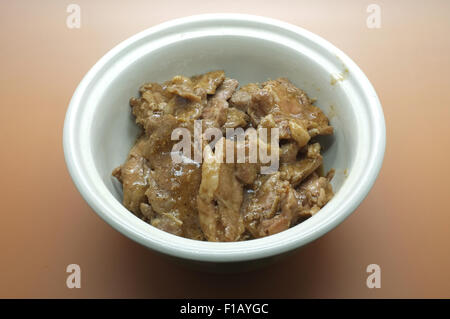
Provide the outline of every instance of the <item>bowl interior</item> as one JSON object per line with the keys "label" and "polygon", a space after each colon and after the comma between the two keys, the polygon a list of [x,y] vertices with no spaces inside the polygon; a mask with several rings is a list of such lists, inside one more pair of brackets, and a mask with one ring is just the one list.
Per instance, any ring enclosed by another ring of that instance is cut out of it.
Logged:
{"label": "bowl interior", "polygon": [[96,106],[92,106],[95,111],[91,131],[91,147],[96,168],[106,186],[119,202],[122,197],[121,185],[110,175],[113,169],[124,162],[128,153],[136,138],[139,130],[134,121],[129,104],[130,97],[138,96],[138,87],[145,82],[162,82],[178,74],[190,76],[217,69],[224,69],[227,76],[238,80],[241,85],[251,82],[261,82],[279,77],[286,77],[297,86],[306,91],[310,98],[317,99],[315,105],[319,106],[329,118],[335,130],[334,136],[320,138],[324,151],[324,167],[327,172],[331,167],[337,171],[332,183],[334,190],[338,193],[352,164],[354,158],[357,136],[351,133],[356,131],[355,125],[356,121],[354,112],[349,106],[352,102],[340,83],[332,81],[333,75],[327,67],[310,55],[302,53],[288,46],[265,39],[234,35],[230,36],[219,35],[185,39],[144,53],[135,59],[130,59],[129,64],[117,73],[104,88]]}

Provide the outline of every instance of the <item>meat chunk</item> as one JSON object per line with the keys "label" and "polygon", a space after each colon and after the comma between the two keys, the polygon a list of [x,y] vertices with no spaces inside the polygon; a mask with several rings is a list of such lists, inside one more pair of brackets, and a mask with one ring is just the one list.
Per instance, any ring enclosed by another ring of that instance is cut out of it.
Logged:
{"label": "meat chunk", "polygon": [[144,127],[146,126],[149,119],[156,114],[158,118],[162,114],[173,114],[174,110],[172,104],[168,104],[171,98],[171,94],[167,95],[166,93],[159,84],[150,83],[145,86],[146,88],[141,88],[141,98],[130,98],[130,105],[132,108],[133,115],[136,117],[136,123]]}
{"label": "meat chunk", "polygon": [[[305,121],[308,132],[311,137],[318,135],[328,135],[333,133],[333,129],[329,124],[328,118],[325,115],[319,108],[313,105],[304,91],[296,87],[288,79],[280,78],[268,85],[272,86],[271,90],[278,96],[278,102],[280,109],[293,115],[301,120]],[[265,88],[267,88],[266,84]]]}
{"label": "meat chunk", "polygon": [[232,107],[227,109],[226,117],[226,121],[223,125],[223,128],[236,128],[240,127],[244,128],[247,126],[249,119],[248,115],[244,112],[236,108]]}
{"label": "meat chunk", "polygon": [[260,127],[273,128],[279,128],[279,136],[280,140],[294,140],[300,148],[306,145],[310,141],[310,136],[307,131],[305,127],[305,123],[298,119],[280,112],[274,112],[266,116],[261,119]]}
{"label": "meat chunk", "polygon": [[261,119],[273,111],[277,106],[275,102],[273,94],[268,90],[256,84],[251,83],[244,86],[232,96],[230,101],[231,105],[247,113],[249,116],[254,127],[259,126]]}
{"label": "meat chunk", "polygon": [[301,90],[297,88],[288,80],[284,78],[280,78],[276,80],[271,80],[263,83],[263,89],[269,92],[273,98],[274,102],[279,110],[287,114],[291,114],[295,115],[301,113],[303,109],[311,104],[311,102],[305,93]]}
{"label": "meat chunk", "polygon": [[177,103],[174,103],[174,111],[173,113],[177,119],[181,120],[180,121],[188,123],[193,121],[199,119],[206,104],[206,100],[199,102],[188,100],[177,96],[175,99]]}
{"label": "meat chunk", "polygon": [[154,211],[150,205],[145,203],[141,203],[140,208],[143,215],[142,219],[146,221],[155,227],[178,236],[183,236],[182,226],[182,222],[174,216],[170,214],[164,213],[158,214]]}
{"label": "meat chunk", "polygon": [[[201,179],[201,169],[199,164],[192,162],[184,163],[175,163],[172,159],[171,153],[173,146],[176,142],[171,140],[171,135],[174,129],[182,126],[184,122],[171,115],[165,115],[161,120],[163,124],[157,127],[149,136],[145,135],[142,139],[141,146],[143,155],[146,159],[151,170],[148,177],[148,186],[145,194],[153,212],[150,223],[154,226],[177,235],[200,240],[204,238],[198,222],[196,199]],[[184,185],[190,185],[186,188]]]}
{"label": "meat chunk", "polygon": [[[268,157],[273,151],[272,146],[269,142],[271,133],[269,129],[266,135],[270,135],[265,139],[267,140],[261,139],[260,131],[256,131],[252,139],[246,133],[243,142],[236,140],[235,147],[235,155],[236,169],[235,174],[239,181],[246,185],[250,185],[254,183],[264,165],[269,163],[262,163],[260,153],[262,147],[266,149]],[[278,143],[274,146],[278,148]]]}
{"label": "meat chunk", "polygon": [[294,186],[296,186],[317,169],[322,165],[323,159],[320,153],[320,143],[314,143],[316,144],[309,145],[307,151],[307,155],[302,159],[293,163],[282,163],[280,166],[281,178],[290,182]]}
{"label": "meat chunk", "polygon": [[297,207],[297,203],[295,195],[293,189],[289,186],[286,192],[281,195],[280,200],[280,208],[279,213],[275,214],[273,218],[263,220],[261,223],[260,233],[265,234],[264,236],[275,234],[283,231],[289,228],[293,223],[293,218],[296,217],[295,214]]}
{"label": "meat chunk", "polygon": [[169,81],[165,83],[166,90],[170,93],[172,93],[187,99],[195,102],[199,102],[206,98],[206,94],[214,94],[217,87],[225,80],[225,75],[223,71],[213,71],[202,75],[196,76],[189,78],[184,76],[178,75],[174,77]]}
{"label": "meat chunk", "polygon": [[259,177],[261,186],[254,190],[253,195],[247,196],[242,208],[246,229],[256,238],[274,234],[289,228],[295,212],[296,199],[293,190],[288,182],[281,180],[279,171],[269,176]]}
{"label": "meat chunk", "polygon": [[256,163],[237,163],[236,165],[236,169],[235,174],[239,181],[243,183],[244,184],[252,184],[256,179],[258,175],[259,167],[260,166]]}
{"label": "meat chunk", "polygon": [[[163,214],[158,214],[153,217],[150,221],[150,224],[155,227],[171,234],[179,236],[186,237],[183,232],[182,228],[183,224],[181,220],[178,219],[178,218],[171,214],[165,213],[161,213]],[[202,240],[202,237],[192,237],[192,239]]]}
{"label": "meat chunk", "polygon": [[[235,170],[235,174],[239,181],[244,184],[249,185],[253,183],[256,179],[258,175],[261,166],[258,161],[252,162],[249,155],[249,148],[248,141],[245,141],[244,148],[244,156],[243,161],[239,162],[236,160]],[[240,145],[235,148],[236,159],[237,158],[238,150],[241,146]]]}
{"label": "meat chunk", "polygon": [[321,177],[316,173],[311,174],[299,187],[295,194],[297,201],[295,216],[295,222],[303,221],[316,213],[326,204],[327,204],[334,195],[330,182],[335,172],[331,170],[326,177]]}
{"label": "meat chunk", "polygon": [[204,234],[209,241],[238,241],[245,230],[242,218],[240,214],[240,209],[243,199],[243,188],[240,182],[236,178],[234,173],[235,169],[233,164],[224,163],[215,156],[211,149],[207,146],[202,167],[202,176],[200,188],[197,200],[200,224]]}
{"label": "meat chunk", "polygon": [[231,99],[231,105],[241,109],[247,112],[254,126],[258,126],[263,118],[271,113],[281,113],[285,116],[298,119],[293,124],[299,124],[302,130],[296,136],[302,141],[306,139],[305,130],[308,132],[309,137],[332,134],[333,130],[329,124],[328,119],[320,109],[312,104],[305,92],[295,86],[288,80],[284,78],[278,78],[280,79],[264,82],[260,88],[258,85],[249,85],[242,88],[233,95]]}
{"label": "meat chunk", "polygon": [[280,163],[291,163],[295,162],[297,158],[297,154],[299,153],[300,148],[297,143],[292,141],[288,141],[287,143],[281,145],[280,148]]}
{"label": "meat chunk", "polygon": [[145,193],[149,186],[148,180],[150,172],[150,168],[148,167],[146,159],[142,155],[140,148],[142,144],[142,139],[136,143],[136,144],[131,151],[126,162],[114,170],[112,174],[123,184],[123,205],[137,216],[141,216],[143,214],[140,210],[140,204],[147,202]]}
{"label": "meat chunk", "polygon": [[[154,213],[150,221],[152,225],[161,229],[177,235],[189,238],[202,240],[203,236],[198,219],[196,198],[200,184],[201,178],[201,170],[198,164],[173,163],[169,153],[159,158],[158,165],[151,171],[149,181],[149,187],[145,193]],[[184,186],[189,184],[189,187]]]}
{"label": "meat chunk", "polygon": [[164,117],[170,115],[177,117],[181,121],[187,122],[195,120],[199,118],[206,103],[206,98],[202,100],[190,100],[168,92],[167,88],[155,83],[149,83],[140,88],[141,96],[140,98],[130,98],[130,105],[136,118],[136,123],[140,125],[145,129],[146,133],[150,135],[152,131],[163,124]]}
{"label": "meat chunk", "polygon": [[140,204],[140,210],[143,216],[141,218],[147,221],[151,221],[151,220],[155,215],[155,213],[152,208],[150,204],[144,202]]}
{"label": "meat chunk", "polygon": [[195,76],[192,77],[192,82],[194,82],[196,87],[198,87],[202,89],[209,95],[215,94],[216,93],[216,89],[222,84],[225,79],[225,74],[223,70],[217,70],[219,71],[214,71],[208,72],[204,74]]}
{"label": "meat chunk", "polygon": [[147,128],[146,131],[151,133],[144,134],[141,143],[142,154],[149,162],[152,168],[157,166],[158,157],[165,154],[170,152],[175,142],[171,140],[171,135],[174,129],[181,127],[183,123],[178,119],[171,115],[165,115],[158,118],[157,123],[146,123],[151,125],[155,124],[155,126],[151,128]]}
{"label": "meat chunk", "polygon": [[260,89],[252,94],[252,101],[247,108],[247,112],[254,126],[258,126],[262,118],[267,115],[272,111],[275,106],[274,102],[273,97],[269,92],[263,89]]}
{"label": "meat chunk", "polygon": [[258,84],[254,83],[253,83],[248,84],[243,86],[231,96],[230,101],[230,106],[235,107],[240,110],[247,113],[249,107],[252,103],[252,98],[254,94],[260,90],[260,88]]}
{"label": "meat chunk", "polygon": [[229,100],[235,91],[239,84],[237,80],[229,78],[226,78],[218,88],[214,95],[213,99],[224,100],[226,101]]}
{"label": "meat chunk", "polygon": [[[130,152],[129,159],[125,164],[112,173],[123,182],[124,196],[124,204],[127,208],[145,218],[151,225],[176,235],[201,240],[205,239],[198,221],[196,199],[201,178],[200,164],[190,163],[176,163],[172,160],[171,151],[175,141],[171,141],[171,132],[184,123],[171,115],[161,116],[161,122],[165,124],[157,126],[150,135],[144,134],[138,141]],[[190,187],[183,186],[190,185]]]}
{"label": "meat chunk", "polygon": [[190,78],[178,75],[161,85],[157,83],[147,83],[142,86],[139,91],[141,95],[139,98],[131,98],[130,103],[138,125],[142,125],[148,134],[155,128],[161,125],[161,117],[165,115],[173,115],[184,121],[192,121],[197,119],[201,116],[203,109],[206,105],[207,101],[207,94],[214,94],[225,78],[224,71],[214,71],[202,75],[196,76]]}
{"label": "meat chunk", "polygon": [[218,128],[225,124],[227,120],[227,110],[229,105],[227,100],[231,97],[233,93],[239,84],[237,80],[231,79],[225,79],[222,84],[217,90],[215,96],[209,99],[207,105],[204,109],[202,115],[204,122],[206,128],[211,127],[216,127]]}

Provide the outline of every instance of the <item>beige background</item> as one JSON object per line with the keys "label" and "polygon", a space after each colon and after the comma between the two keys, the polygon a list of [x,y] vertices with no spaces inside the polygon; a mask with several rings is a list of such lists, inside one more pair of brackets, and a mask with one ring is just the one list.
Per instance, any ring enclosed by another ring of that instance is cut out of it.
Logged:
{"label": "beige background", "polygon": [[[74,1],[0,1],[0,82],[1,208],[0,235],[0,297],[185,297],[318,297],[322,298],[361,297],[450,297],[450,216],[449,193],[450,45],[450,1],[218,1]],[[385,160],[380,176],[370,194],[353,215],[333,231],[291,256],[270,267],[247,274],[220,276],[187,270],[131,241],[108,226],[85,203],[74,186],[65,167],[62,149],[62,129],[66,108],[76,86],[88,69],[114,45],[143,29],[173,18],[208,12],[241,12],[273,17],[301,26],[326,38],[349,55],[363,70],[376,88],[384,109],[387,127],[387,144]],[[78,263],[82,269],[82,289],[69,290],[65,285],[67,264]],[[382,289],[369,290],[366,286],[366,266],[373,262],[382,267]],[[82,25],[80,30],[66,28],[66,6],[72,2],[81,5]],[[382,29],[368,29],[366,8],[371,3],[380,4],[382,11]]]}

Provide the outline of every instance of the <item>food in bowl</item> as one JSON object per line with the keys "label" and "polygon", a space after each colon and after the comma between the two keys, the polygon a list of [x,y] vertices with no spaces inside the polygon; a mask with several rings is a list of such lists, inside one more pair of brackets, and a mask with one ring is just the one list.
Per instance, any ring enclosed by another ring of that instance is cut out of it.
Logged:
{"label": "food in bowl", "polygon": [[[142,130],[125,163],[115,169],[112,174],[123,184],[123,205],[134,214],[155,227],[170,233],[191,239],[214,241],[235,241],[259,238],[278,233],[307,219],[318,212],[334,195],[330,182],[335,172],[331,170],[323,177],[321,146],[314,137],[333,134],[333,129],[324,113],[312,103],[306,93],[284,78],[259,83],[250,83],[238,88],[239,84],[237,80],[226,77],[224,71],[219,70],[191,77],[178,75],[162,84],[146,83],[139,88],[140,98],[130,98],[130,104],[137,123]],[[184,154],[174,151],[177,141],[175,130],[186,129],[188,142],[199,136],[198,128],[203,139],[198,143],[188,144],[183,148]],[[277,165],[271,171],[266,168],[262,159],[251,155],[260,155],[263,146],[271,157],[275,154]],[[190,156],[195,145],[200,146],[200,155],[195,161]],[[245,132],[240,138],[228,132]],[[217,134],[208,134],[213,128]],[[236,159],[239,154],[243,155],[241,160]],[[226,137],[220,137],[221,133],[226,133]],[[231,149],[232,155],[227,157]]]}

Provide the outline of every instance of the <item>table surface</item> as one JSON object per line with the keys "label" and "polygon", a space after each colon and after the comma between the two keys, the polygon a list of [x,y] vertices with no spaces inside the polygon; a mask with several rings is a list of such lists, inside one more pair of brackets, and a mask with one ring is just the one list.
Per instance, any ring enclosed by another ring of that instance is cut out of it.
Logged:
{"label": "table surface", "polygon": [[[13,1],[0,3],[0,33],[2,41],[0,65],[1,97],[0,119],[2,155],[0,161],[3,170],[0,182],[2,205],[0,228],[0,297],[63,298],[69,297],[182,298],[220,297],[315,298],[450,297],[450,238],[449,171],[445,168],[449,161],[450,77],[450,1],[297,1],[279,0],[275,2],[251,1],[226,2],[222,1],[75,1]],[[303,27],[327,39],[348,54],[362,68],[378,92],[385,114],[387,129],[387,144],[384,164],[378,179],[370,193],[354,214],[334,230],[290,256],[266,268],[243,274],[215,275],[189,270],[143,247],[120,234],[100,219],[83,200],[73,184],[65,166],[62,147],[63,122],[67,106],[77,84],[93,64],[112,47],[137,32],[170,19],[195,14],[213,12],[240,12],[272,17]],[[79,264],[82,271],[82,288],[69,290],[66,285],[66,265]],[[67,5],[74,2],[81,7],[81,29],[69,29],[66,25]],[[381,266],[381,289],[368,289],[366,266],[373,263]],[[367,6],[374,3],[381,7],[381,28],[367,28]]]}

